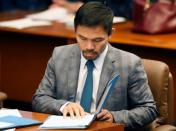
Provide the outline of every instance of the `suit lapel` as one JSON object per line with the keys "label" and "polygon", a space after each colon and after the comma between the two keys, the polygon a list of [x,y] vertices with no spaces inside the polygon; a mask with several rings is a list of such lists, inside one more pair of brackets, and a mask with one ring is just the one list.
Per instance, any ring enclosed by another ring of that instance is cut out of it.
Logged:
{"label": "suit lapel", "polygon": [[76,48],[73,49],[69,59],[69,63],[68,76],[68,89],[69,95],[68,93],[69,100],[74,101],[75,101],[77,89],[78,83],[79,70],[80,66],[80,51],[79,46],[78,48],[74,49]]}
{"label": "suit lapel", "polygon": [[117,62],[118,62],[117,59],[118,56],[115,56],[113,52],[113,47],[109,45],[109,47],[107,48],[109,48],[106,56],[104,62],[101,74],[100,79],[98,90],[97,97],[97,102],[96,106],[98,106],[100,100],[102,95],[103,95],[105,89],[108,83],[113,77],[115,74],[120,73],[116,70],[115,69],[114,63]]}

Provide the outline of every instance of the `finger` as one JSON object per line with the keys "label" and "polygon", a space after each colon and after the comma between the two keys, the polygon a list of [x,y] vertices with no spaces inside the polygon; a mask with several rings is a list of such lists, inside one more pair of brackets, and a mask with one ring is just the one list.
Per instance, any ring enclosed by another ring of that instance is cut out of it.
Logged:
{"label": "finger", "polygon": [[80,113],[81,117],[83,117],[87,114],[81,106],[80,107]]}
{"label": "finger", "polygon": [[73,103],[71,106],[72,109],[74,114],[77,118],[79,118],[84,115],[84,111],[82,107],[78,104],[77,103]]}
{"label": "finger", "polygon": [[66,118],[68,113],[68,112],[67,108],[64,108],[63,114],[64,118]]}
{"label": "finger", "polygon": [[110,119],[110,116],[107,114],[99,118],[99,120],[106,120]]}
{"label": "finger", "polygon": [[82,116],[81,115],[79,108],[75,108],[77,109],[74,109],[75,115],[78,119]]}
{"label": "finger", "polygon": [[100,120],[104,121],[113,122],[113,120],[114,120],[112,115],[109,111],[106,115],[99,119]]}
{"label": "finger", "polygon": [[97,116],[98,119],[101,118],[107,114],[107,111],[106,110],[102,110]]}
{"label": "finger", "polygon": [[99,113],[101,114],[98,114],[97,118],[100,120],[113,121],[113,116],[112,115],[108,110],[104,109]]}
{"label": "finger", "polygon": [[67,108],[68,112],[68,113],[72,119],[75,117],[74,112],[72,106],[68,106],[68,110]]}
{"label": "finger", "polygon": [[104,121],[113,122],[114,119],[111,113],[108,113],[107,119]]}

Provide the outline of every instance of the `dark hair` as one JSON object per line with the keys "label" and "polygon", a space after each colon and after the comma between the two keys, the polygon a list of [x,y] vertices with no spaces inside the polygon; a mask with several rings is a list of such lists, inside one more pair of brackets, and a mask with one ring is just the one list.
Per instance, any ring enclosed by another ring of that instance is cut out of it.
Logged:
{"label": "dark hair", "polygon": [[88,26],[89,27],[93,27],[101,25],[107,33],[109,35],[111,34],[112,30],[113,19],[114,15],[112,10],[108,7],[102,3],[100,2],[88,2],[84,4],[80,7],[76,13],[76,15],[74,21],[74,26],[76,31],[78,25]]}

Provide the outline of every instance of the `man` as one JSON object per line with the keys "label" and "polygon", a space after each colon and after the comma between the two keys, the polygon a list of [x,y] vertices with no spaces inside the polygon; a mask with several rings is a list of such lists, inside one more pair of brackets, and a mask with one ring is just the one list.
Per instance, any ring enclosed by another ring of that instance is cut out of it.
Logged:
{"label": "man", "polygon": [[[53,54],[48,63],[44,77],[39,86],[33,98],[32,104],[34,111],[63,115],[65,116],[69,115],[72,117],[78,117],[83,116],[90,112],[91,113],[95,112],[100,99],[107,84],[115,74],[120,74],[120,80],[115,85],[115,87],[104,108],[97,116],[97,119],[111,122],[122,123],[128,128],[132,129],[143,126],[151,122],[156,118],[157,114],[155,103],[152,94],[148,85],[147,77],[142,64],[140,58],[130,53],[112,47],[108,42],[108,38],[111,36],[112,28],[113,13],[111,9],[98,2],[89,2],[85,4],[77,11],[74,22],[76,38],[78,43],[71,45],[56,47],[54,50]],[[93,85],[88,87],[90,88],[94,87],[91,95],[87,95],[89,91],[85,92],[88,77],[91,73],[90,68],[90,64],[93,71]],[[90,98],[88,97],[91,96],[91,105],[87,107],[86,100]]]}
{"label": "man", "polygon": [[65,8],[69,10],[71,12],[76,12],[82,4],[88,2],[92,1],[96,1],[104,3],[106,3],[106,5],[112,9],[115,15],[115,16],[119,16],[124,17],[128,19],[132,19],[132,0],[52,0],[52,3],[50,7],[56,7],[60,6]]}

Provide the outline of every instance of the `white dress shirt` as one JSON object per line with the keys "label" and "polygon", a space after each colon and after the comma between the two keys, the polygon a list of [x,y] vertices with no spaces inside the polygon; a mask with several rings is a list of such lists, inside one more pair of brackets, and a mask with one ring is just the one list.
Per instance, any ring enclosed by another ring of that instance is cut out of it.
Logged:
{"label": "white dress shirt", "polygon": [[[90,112],[93,113],[96,111],[96,103],[97,93],[99,85],[100,77],[104,61],[106,55],[108,50],[108,46],[107,44],[104,50],[100,55],[98,58],[93,61],[95,66],[93,72],[93,100],[91,105],[91,109]],[[77,92],[76,97],[76,103],[80,103],[81,98],[83,89],[84,87],[85,82],[87,74],[87,65],[86,67],[87,58],[86,60],[82,54],[81,52],[81,60],[79,73],[78,84]],[[60,109],[61,112],[63,112],[64,107],[70,102],[68,102],[64,104]]]}

